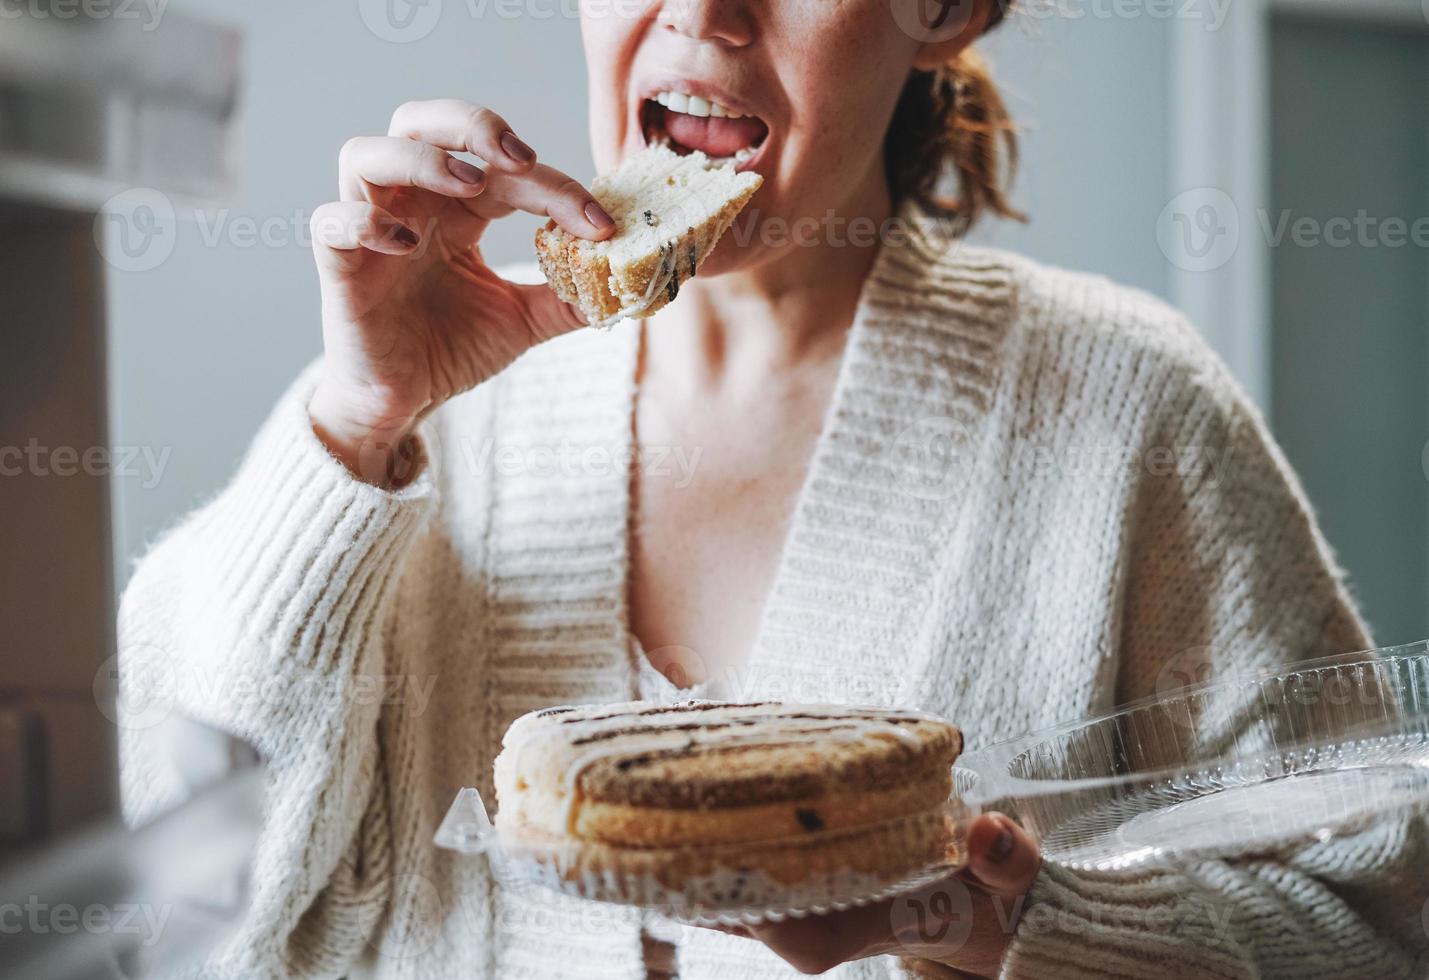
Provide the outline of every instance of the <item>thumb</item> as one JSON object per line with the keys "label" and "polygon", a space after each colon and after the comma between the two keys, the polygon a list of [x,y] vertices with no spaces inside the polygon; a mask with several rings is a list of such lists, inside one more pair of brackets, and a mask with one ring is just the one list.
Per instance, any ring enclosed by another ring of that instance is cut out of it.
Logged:
{"label": "thumb", "polygon": [[1012,819],[1000,813],[987,813],[978,817],[969,830],[967,843],[969,858],[965,873],[971,875],[987,892],[1008,897],[1020,896],[1030,889],[1041,868],[1040,850],[1032,837]]}
{"label": "thumb", "polygon": [[586,325],[585,317],[577,307],[560,299],[547,284],[532,285],[518,284],[514,287],[525,308],[534,341],[540,343]]}

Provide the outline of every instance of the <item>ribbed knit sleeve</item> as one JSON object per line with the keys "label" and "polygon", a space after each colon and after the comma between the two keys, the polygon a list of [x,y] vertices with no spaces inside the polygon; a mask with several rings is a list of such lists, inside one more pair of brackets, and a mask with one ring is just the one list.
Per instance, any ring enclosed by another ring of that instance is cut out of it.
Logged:
{"label": "ribbed knit sleeve", "polygon": [[[1243,668],[1366,649],[1370,643],[1303,494],[1259,416],[1230,381],[1213,374],[1158,391],[1145,447],[1180,451],[1164,472],[1144,472],[1131,500],[1119,659],[1118,701],[1131,700]],[[1233,860],[1199,861],[1179,868],[1092,874],[1047,865],[1030,894],[1003,967],[1006,979],[1156,976],[1217,978],[1401,978],[1429,976],[1429,937],[1421,920],[1429,900],[1429,841],[1423,819],[1406,816],[1336,840]]]}
{"label": "ribbed knit sleeve", "polygon": [[139,565],[121,603],[119,665],[122,788],[126,817],[139,822],[183,799],[189,792],[175,749],[175,729],[196,721],[250,743],[267,764],[265,816],[252,871],[251,909],[239,932],[199,975],[212,977],[341,976],[364,943],[381,910],[387,828],[381,753],[376,734],[380,698],[371,697],[371,682],[383,672],[384,644],[393,591],[405,558],[433,508],[434,478],[429,471],[402,492],[386,492],[354,479],[315,438],[306,411],[314,379],[311,369],[282,397],[227,489],[160,540]]}

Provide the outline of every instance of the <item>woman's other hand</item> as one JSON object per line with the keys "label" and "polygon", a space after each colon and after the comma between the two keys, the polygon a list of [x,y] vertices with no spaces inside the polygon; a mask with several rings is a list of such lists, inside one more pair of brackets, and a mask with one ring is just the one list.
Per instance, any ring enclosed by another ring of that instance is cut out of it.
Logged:
{"label": "woman's other hand", "polygon": [[[579,182],[541,163],[500,116],[486,108],[454,99],[407,103],[395,112],[387,136],[352,138],[338,158],[340,200],[320,206],[312,217],[314,249],[320,278],[325,355],[319,383],[308,408],[315,430],[327,447],[357,475],[374,483],[394,483],[394,464],[418,420],[445,401],[493,376],[533,345],[582,325],[581,315],[544,286],[520,285],[499,278],[484,263],[478,245],[489,222],[518,210],[549,217],[573,235],[597,241],[612,235],[615,224]],[[452,155],[455,150],[472,153],[485,162],[485,171]]]}
{"label": "woman's other hand", "polygon": [[922,972],[935,977],[996,977],[1028,892],[1040,870],[1041,856],[1035,841],[1011,819],[1001,814],[984,814],[975,820],[968,831],[968,864],[956,876],[880,903],[843,912],[724,930],[760,941],[802,973],[819,974],[847,961],[885,953],[925,961]]}

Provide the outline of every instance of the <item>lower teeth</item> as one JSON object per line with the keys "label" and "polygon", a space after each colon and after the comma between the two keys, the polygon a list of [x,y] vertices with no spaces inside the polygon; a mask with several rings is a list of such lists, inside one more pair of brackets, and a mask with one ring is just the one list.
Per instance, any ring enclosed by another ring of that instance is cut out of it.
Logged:
{"label": "lower teeth", "polygon": [[[753,158],[757,151],[757,147],[744,147],[731,156],[717,157],[711,157],[711,162],[718,165],[723,165],[731,163],[738,165],[742,164]],[[653,143],[660,145],[669,146],[671,141],[668,134],[661,134],[653,138]]]}

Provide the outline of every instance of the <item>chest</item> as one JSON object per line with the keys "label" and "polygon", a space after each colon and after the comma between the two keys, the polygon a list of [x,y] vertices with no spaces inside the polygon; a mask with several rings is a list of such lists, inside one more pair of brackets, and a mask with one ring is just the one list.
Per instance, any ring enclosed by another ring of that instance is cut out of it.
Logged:
{"label": "chest", "polygon": [[[902,293],[885,298],[877,287],[856,318],[833,378],[800,398],[762,388],[732,412],[645,397],[652,389],[640,383],[638,334],[627,326],[605,334],[575,334],[518,365],[494,392],[489,441],[455,429],[445,445],[452,560],[479,598],[423,599],[453,617],[469,614],[480,635],[469,645],[442,641],[439,649],[476,654],[461,672],[479,679],[490,745],[518,713],[542,706],[629,699],[640,655],[689,686],[710,674],[733,675],[732,697],[922,706],[960,716],[985,713],[1010,734],[1032,725],[1054,683],[1066,686],[1069,651],[1096,648],[1062,630],[1063,607],[1074,608],[1091,633],[1105,620],[1077,589],[1051,588],[1043,573],[1066,585],[1059,562],[1030,562],[1025,545],[1060,551],[1045,535],[1007,535],[994,502],[1016,498],[1042,519],[1045,507],[1024,488],[992,486],[976,453],[992,440],[1002,391],[997,362],[1003,319],[985,316],[986,297],[974,322],[950,298],[936,335],[910,332]],[[1103,577],[1093,569],[1075,580],[1104,596]],[[1071,505],[1079,494],[1054,495]]]}
{"label": "chest", "polygon": [[635,404],[636,464],[631,477],[631,521],[629,603],[632,630],[650,663],[680,686],[739,670],[754,644],[816,446],[830,384],[770,399],[755,426],[740,409],[701,408],[687,403],[673,410],[657,397],[640,395]]}

